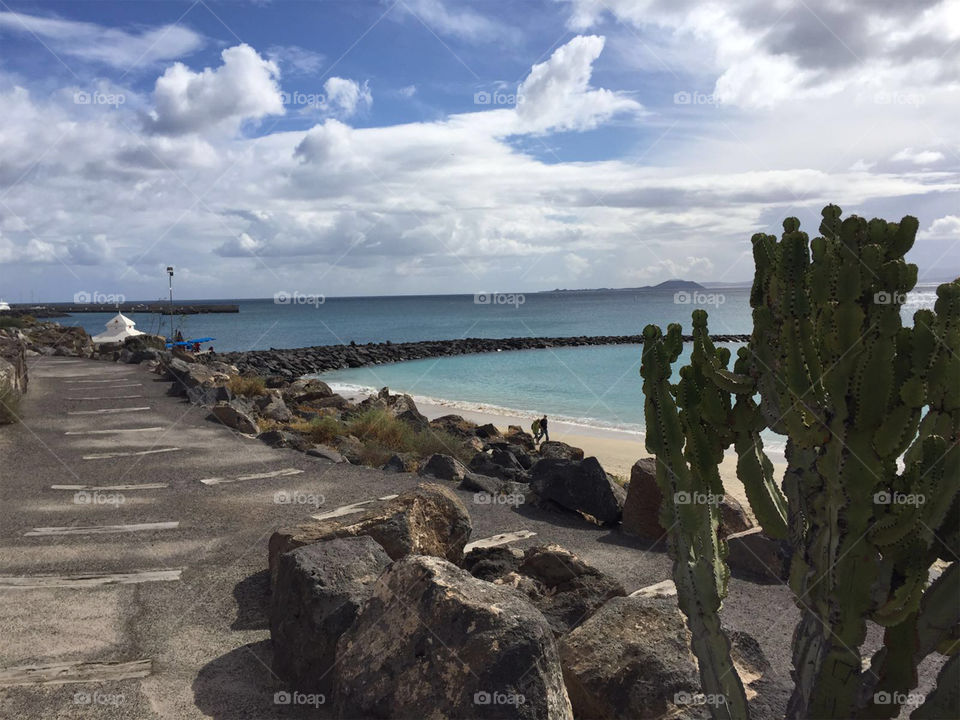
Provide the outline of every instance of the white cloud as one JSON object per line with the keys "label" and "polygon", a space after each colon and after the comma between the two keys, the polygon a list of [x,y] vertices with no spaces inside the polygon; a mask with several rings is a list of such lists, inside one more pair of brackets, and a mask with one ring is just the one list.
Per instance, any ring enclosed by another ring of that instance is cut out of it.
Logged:
{"label": "white cloud", "polygon": [[197,74],[181,63],[174,64],[157,79],[154,92],[155,109],[151,114],[149,126],[152,130],[161,134],[176,135],[199,131],[224,123],[234,126],[247,119],[259,119],[268,115],[280,115],[284,112],[283,99],[278,86],[279,71],[275,63],[264,59],[250,46],[243,44],[224,50],[221,54],[223,64],[217,69],[206,68]]}
{"label": "white cloud", "polygon": [[931,239],[960,241],[960,216],[954,215],[948,215],[935,219],[926,230],[922,230],[918,235],[921,239]]}
{"label": "white cloud", "polygon": [[327,111],[339,117],[347,118],[352,116],[359,111],[369,109],[372,104],[372,96],[367,82],[361,85],[355,81],[338,77],[329,77],[324,84],[324,88],[326,100],[325,106]]}
{"label": "white cloud", "polygon": [[486,41],[501,37],[515,38],[517,33],[516,29],[508,28],[469,8],[460,6],[453,10],[444,0],[405,0],[399,3],[394,3],[390,0],[391,12],[413,16],[415,20],[423,23],[433,32],[475,42]]}
{"label": "white cloud", "polygon": [[578,36],[554,51],[549,59],[534,66],[517,90],[518,102],[516,111],[522,130],[526,132],[544,132],[548,130],[588,130],[596,127],[618,113],[628,112],[639,113],[643,107],[636,101],[606,89],[595,89],[590,86],[593,64],[603,50],[605,38],[597,36]]}
{"label": "white cloud", "polygon": [[416,94],[417,90],[417,85],[409,85],[401,88],[397,91],[400,96],[407,98],[412,98]]}
{"label": "white cloud", "polygon": [[125,71],[138,66],[144,66],[189,55],[201,48],[205,43],[203,36],[180,24],[155,27],[136,32],[132,32],[90,23],[9,12],[0,12],[0,32],[12,32],[34,36],[50,46],[57,54],[105,64]]}
{"label": "white cloud", "polygon": [[918,165],[926,166],[935,163],[944,159],[944,153],[937,151],[916,151],[911,148],[906,148],[892,155],[891,160],[909,162]]}

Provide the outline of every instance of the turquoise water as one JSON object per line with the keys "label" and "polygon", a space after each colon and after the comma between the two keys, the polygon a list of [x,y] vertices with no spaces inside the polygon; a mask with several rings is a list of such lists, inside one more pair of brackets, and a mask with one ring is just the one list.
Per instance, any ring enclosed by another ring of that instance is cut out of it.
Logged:
{"label": "turquoise water", "polygon": [[[239,314],[189,316],[175,322],[186,337],[213,336],[217,351],[298,347],[327,344],[488,337],[606,335],[639,334],[647,323],[679,322],[689,333],[692,305],[677,301],[673,292],[644,292],[530,294],[514,304],[476,303],[473,295],[407,297],[331,298],[317,304],[277,304],[270,300],[221,301],[239,303]],[[320,376],[343,391],[387,387],[426,399],[441,400],[455,408],[511,412],[523,416],[546,413],[556,419],[591,426],[643,431],[639,346],[601,346],[468,355],[330,372]],[[709,312],[711,332],[721,334],[749,334],[751,327],[748,289],[706,290],[696,301]],[[79,324],[94,334],[101,331],[110,314],[84,314],[60,320],[65,324]],[[932,307],[932,288],[923,288],[904,309],[905,321],[917,307]],[[140,330],[157,332],[159,317],[132,315]],[[680,361],[688,360],[689,346]]]}

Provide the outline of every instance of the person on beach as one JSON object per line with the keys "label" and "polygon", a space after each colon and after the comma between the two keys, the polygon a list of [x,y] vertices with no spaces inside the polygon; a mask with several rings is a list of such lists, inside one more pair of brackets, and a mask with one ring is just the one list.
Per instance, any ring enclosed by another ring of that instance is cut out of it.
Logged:
{"label": "person on beach", "polygon": [[531,425],[531,429],[533,434],[534,442],[537,443],[539,442],[541,435],[541,422],[539,419],[535,419]]}
{"label": "person on beach", "polygon": [[545,414],[540,420],[540,429],[541,435],[545,442],[549,442],[548,427],[548,422],[547,417]]}

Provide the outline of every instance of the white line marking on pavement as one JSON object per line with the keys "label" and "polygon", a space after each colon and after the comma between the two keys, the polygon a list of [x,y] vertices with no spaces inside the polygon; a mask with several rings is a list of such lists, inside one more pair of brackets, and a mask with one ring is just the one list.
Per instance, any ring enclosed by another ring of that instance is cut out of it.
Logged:
{"label": "white line marking on pavement", "polygon": [[389,501],[399,496],[397,494],[383,496],[375,499],[360,501],[347,505],[343,506],[327,512],[312,515],[311,517],[318,520],[329,519],[362,512],[369,508],[363,506],[380,501]]}
{"label": "white line marking on pavement", "polygon": [[142,490],[163,489],[168,487],[168,483],[143,483],[141,484],[128,484],[101,486],[87,485],[50,485],[51,489],[58,490],[81,491],[119,491]]}
{"label": "white line marking on pavement", "polygon": [[125,413],[147,411],[151,409],[148,405],[142,407],[120,408],[99,409],[95,410],[73,411],[68,411],[66,415],[87,415],[110,414]]}
{"label": "white line marking on pavement", "polygon": [[81,456],[83,460],[94,460],[141,456],[178,451],[182,448],[176,447],[168,447],[138,451],[101,453]]}
{"label": "white line marking on pavement", "polygon": [[0,576],[0,589],[74,588],[78,589],[97,586],[134,584],[157,581],[171,581],[180,580],[183,568],[169,570],[154,570],[134,571],[123,573],[109,573],[103,574],[93,573],[66,575],[4,576]]}
{"label": "white line marking on pavement", "polygon": [[73,401],[98,401],[122,399],[132,399],[145,397],[142,395],[126,395],[122,396],[98,397],[67,397],[66,400]]}
{"label": "white line marking on pavement", "polygon": [[66,380],[63,382],[70,384],[92,384],[119,383],[126,382],[133,377],[129,375],[123,375],[112,378],[92,380],[87,379],[73,380]]}
{"label": "white line marking on pavement", "polygon": [[161,522],[121,525],[116,525],[61,527],[39,527],[25,533],[24,536],[81,535],[122,533],[157,530],[174,529],[179,528],[179,521],[166,521]]}
{"label": "white line marking on pavement", "polygon": [[287,468],[279,470],[233,477],[214,477],[201,479],[200,482],[207,485],[215,485],[250,480],[289,476],[300,474],[304,471],[296,468]]}
{"label": "white line marking on pavement", "polygon": [[66,431],[64,435],[95,435],[116,433],[139,432],[157,431],[165,429],[161,426],[152,426],[154,427],[134,428],[127,428],[105,429],[95,430],[73,431]]}
{"label": "white line marking on pavement", "polygon": [[48,685],[72,683],[88,683],[140,678],[148,677],[152,672],[152,660],[147,659],[127,662],[116,661],[110,662],[75,662],[38,665],[30,665],[0,669],[0,686],[33,685]]}
{"label": "white line marking on pavement", "polygon": [[514,541],[525,539],[535,536],[535,532],[524,530],[504,533],[481,539],[475,541],[467,544],[464,548],[465,553],[476,548],[489,548],[507,544]]}

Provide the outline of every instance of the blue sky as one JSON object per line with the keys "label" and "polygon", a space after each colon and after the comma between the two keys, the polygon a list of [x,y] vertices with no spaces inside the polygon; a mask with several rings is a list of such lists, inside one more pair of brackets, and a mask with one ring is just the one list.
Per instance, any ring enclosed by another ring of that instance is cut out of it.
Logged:
{"label": "blue sky", "polygon": [[919,216],[921,233],[912,257],[927,280],[960,273],[960,139],[955,123],[960,89],[960,6],[956,0],[923,0],[908,7],[887,3],[583,0],[454,2],[450,0],[262,2],[7,2],[0,9],[0,297],[9,301],[69,300],[80,291],[149,299],[163,294],[166,264],[176,265],[182,295],[196,297],[264,297],[283,290],[336,295],[540,290],[558,287],[633,286],[675,277],[732,281],[750,278],[749,236],[795,214],[814,233],[822,205],[836,201],[848,212],[896,219],[907,213]]}

